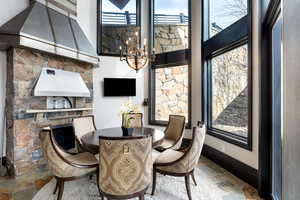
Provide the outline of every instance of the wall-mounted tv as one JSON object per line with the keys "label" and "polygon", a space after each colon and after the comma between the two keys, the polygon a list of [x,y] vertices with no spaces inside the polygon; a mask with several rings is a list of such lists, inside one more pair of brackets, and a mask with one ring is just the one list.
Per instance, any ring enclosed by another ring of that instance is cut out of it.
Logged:
{"label": "wall-mounted tv", "polygon": [[104,78],[104,96],[110,97],[115,96],[136,96],[136,79],[128,78]]}

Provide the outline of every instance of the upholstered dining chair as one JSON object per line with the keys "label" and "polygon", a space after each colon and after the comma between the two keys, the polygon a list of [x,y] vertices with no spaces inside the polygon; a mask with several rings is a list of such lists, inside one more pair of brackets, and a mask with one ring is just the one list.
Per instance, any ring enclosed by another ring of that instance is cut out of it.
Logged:
{"label": "upholstered dining chair", "polygon": [[109,199],[127,199],[139,197],[139,200],[144,200],[144,195],[151,182],[153,165],[152,158],[152,136],[125,138],[114,138],[102,137],[100,136],[99,172],[98,179],[99,191],[103,199],[105,196]]}
{"label": "upholstered dining chair", "polygon": [[53,194],[57,194],[56,193],[58,189],[58,195],[57,200],[61,200],[63,195],[64,185],[65,182],[70,181],[89,175],[96,174],[98,167],[98,162],[96,158],[95,158],[93,154],[87,152],[81,153],[75,155],[69,154],[62,150],[56,142],[53,133],[51,126],[50,128],[45,129],[40,133],[40,137],[43,151],[46,158],[48,162],[48,167],[52,172],[57,182]]}
{"label": "upholstered dining chair", "polygon": [[141,113],[126,113],[122,114],[122,127],[129,128],[138,128],[143,127],[143,114]]}
{"label": "upholstered dining chair", "polygon": [[88,151],[94,154],[97,154],[99,150],[100,149],[93,147],[95,146],[87,146],[83,144],[81,138],[86,134],[92,132],[96,130],[96,128],[94,120],[94,116],[86,116],[84,117],[74,118],[73,121],[73,125],[75,136],[75,149],[67,152],[74,153],[79,153]]}
{"label": "upholstered dining chair", "polygon": [[154,164],[153,171],[153,178],[152,195],[154,195],[156,184],[156,174],[159,173],[166,175],[174,176],[179,177],[185,177],[186,188],[189,200],[193,200],[192,199],[190,188],[190,177],[191,175],[193,180],[196,186],[197,184],[194,175],[194,171],[199,161],[203,145],[206,133],[206,128],[202,123],[198,122],[198,126],[193,128],[193,136],[191,144],[185,149],[181,150],[177,150],[169,149],[160,154],[160,155],[156,160]]}
{"label": "upholstered dining chair", "polygon": [[156,148],[159,151],[163,151],[170,148],[175,149],[175,150],[180,148],[182,142],[184,129],[185,127],[185,118],[184,116],[176,115],[170,115],[168,124],[165,130],[165,137],[163,141],[160,146]]}

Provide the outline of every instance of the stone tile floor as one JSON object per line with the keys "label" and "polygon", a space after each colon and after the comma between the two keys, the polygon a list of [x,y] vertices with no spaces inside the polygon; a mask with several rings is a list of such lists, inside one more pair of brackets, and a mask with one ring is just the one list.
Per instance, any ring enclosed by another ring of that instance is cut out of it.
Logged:
{"label": "stone tile floor", "polygon": [[0,200],[30,200],[37,192],[40,189],[52,179],[52,176],[48,173],[35,173],[37,174],[32,174],[20,177],[17,179],[12,179],[8,177],[0,177]]}
{"label": "stone tile floor", "polygon": [[[51,181],[52,177],[49,173],[39,173],[35,174],[32,174],[15,179],[11,179],[7,177],[0,177],[0,200],[28,200],[32,199],[35,194],[46,184]],[[227,198],[225,197],[222,199],[227,200],[258,200],[260,199],[258,195],[257,190],[252,187],[216,164],[206,158],[202,157],[199,164],[201,171],[211,178],[217,185],[220,189],[227,191],[234,190],[238,186],[243,185],[244,198],[239,196],[235,197],[231,196]]]}

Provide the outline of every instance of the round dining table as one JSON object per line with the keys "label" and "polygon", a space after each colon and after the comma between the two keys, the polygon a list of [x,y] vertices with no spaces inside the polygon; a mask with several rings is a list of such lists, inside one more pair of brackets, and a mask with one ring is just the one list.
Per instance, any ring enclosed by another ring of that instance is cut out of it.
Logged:
{"label": "round dining table", "polygon": [[147,127],[135,128],[129,128],[115,127],[117,128],[112,128],[102,129],[96,130],[85,135],[81,138],[81,140],[87,150],[90,150],[94,152],[98,150],[99,150],[99,138],[100,136],[113,138],[120,139],[124,139],[134,137],[146,136],[151,135],[153,140],[153,149],[161,144],[163,140],[165,135],[163,131],[156,129]]}

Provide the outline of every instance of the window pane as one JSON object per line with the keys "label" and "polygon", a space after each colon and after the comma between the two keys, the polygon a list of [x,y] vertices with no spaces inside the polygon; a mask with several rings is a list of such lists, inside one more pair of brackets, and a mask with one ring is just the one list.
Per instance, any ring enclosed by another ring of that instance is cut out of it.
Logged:
{"label": "window pane", "polygon": [[248,131],[248,49],[246,45],[240,47],[223,54],[212,59],[212,121],[212,127],[218,129],[236,134],[247,137]]}
{"label": "window pane", "polygon": [[168,121],[169,115],[174,114],[182,115],[186,117],[186,122],[188,122],[188,80],[188,65],[175,67],[167,68],[163,68],[155,69],[155,86],[156,84],[155,93],[155,120]]}
{"label": "window pane", "polygon": [[102,0],[101,22],[102,24],[102,38],[101,42],[102,42],[101,52],[111,54],[119,54],[119,46],[125,44],[121,43],[125,41],[130,37],[134,37],[135,32],[139,30],[137,26],[137,0],[125,0],[121,1],[117,0]]}
{"label": "window pane", "polygon": [[162,53],[185,49],[189,48],[189,29],[188,25],[189,23],[188,0],[154,0],[154,45],[156,53]]}
{"label": "window pane", "polygon": [[210,36],[209,38],[213,36],[229,26],[237,21],[246,15],[247,15],[247,1],[249,0],[209,0],[209,14],[210,20],[209,18],[210,30]]}

